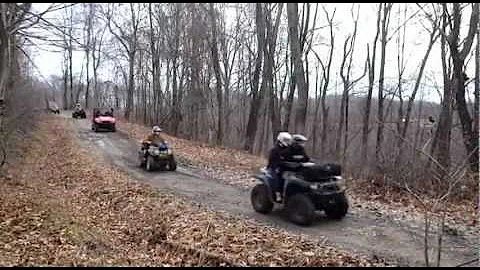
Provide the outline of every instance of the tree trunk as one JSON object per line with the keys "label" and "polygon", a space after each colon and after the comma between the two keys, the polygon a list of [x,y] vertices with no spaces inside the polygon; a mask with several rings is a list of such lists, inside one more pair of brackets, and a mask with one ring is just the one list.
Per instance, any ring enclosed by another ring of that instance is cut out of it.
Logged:
{"label": "tree trunk", "polygon": [[220,71],[220,65],[217,44],[217,29],[215,12],[214,8],[213,3],[209,3],[210,7],[210,15],[212,31],[212,41],[210,45],[211,47],[212,60],[213,68],[215,73],[216,85],[216,92],[218,107],[218,117],[217,128],[216,145],[222,145],[223,141],[223,125],[222,127],[223,119],[223,102],[222,83]]}
{"label": "tree trunk", "polygon": [[461,51],[458,51],[459,45],[459,38],[461,18],[460,3],[454,3],[453,13],[454,27],[448,38],[451,55],[453,62],[453,86],[456,91],[455,96],[457,109],[462,128],[464,143],[467,153],[470,166],[472,172],[478,172],[479,166],[479,150],[474,146],[478,144],[476,135],[477,131],[474,131],[472,127],[472,119],[466,103],[465,94],[465,80],[464,61],[470,50],[475,35],[477,31],[477,26],[479,19],[479,3],[472,4],[472,13],[470,21],[470,27],[468,35],[463,43],[463,47]]}
{"label": "tree trunk", "polygon": [[[171,123],[173,135],[177,137],[180,124],[183,118],[180,110],[182,98],[182,89],[181,91],[182,80],[180,80],[180,88],[177,80],[178,78],[178,61],[180,37],[180,4],[176,3],[175,6],[175,12],[174,29],[175,33],[173,38],[174,42],[173,52],[171,63],[172,67],[172,111],[173,119]],[[184,73],[186,72],[182,72],[182,77]]]}
{"label": "tree trunk", "polygon": [[379,79],[378,102],[378,113],[377,111],[378,122],[377,137],[376,144],[375,153],[377,168],[380,169],[383,163],[383,160],[381,156],[382,146],[384,137],[383,133],[384,129],[384,93],[383,95],[384,87],[385,59],[387,40],[387,36],[389,20],[389,16],[392,5],[391,3],[386,3],[382,5],[384,5],[382,22],[381,25],[381,31],[382,35],[381,42],[381,55],[380,70]]}
{"label": "tree trunk", "polygon": [[258,90],[259,80],[262,63],[263,54],[265,43],[265,23],[263,17],[262,3],[256,3],[256,17],[257,39],[257,52],[256,63],[252,83],[252,87],[251,91],[252,99],[246,134],[246,138],[244,146],[244,150],[252,152],[252,148],[254,143],[257,129],[258,115],[259,108],[261,104],[261,90],[259,94]]}
{"label": "tree trunk", "polygon": [[287,98],[286,107],[286,112],[285,121],[282,129],[286,131],[289,130],[290,125],[290,121],[292,113],[293,103],[296,86],[296,82],[294,74],[293,62],[293,58],[291,57],[290,66],[291,66],[290,73],[290,77],[289,90]]}
{"label": "tree trunk", "polygon": [[89,72],[90,68],[90,53],[91,39],[91,35],[93,19],[93,3],[89,3],[89,11],[87,17],[87,35],[86,39],[87,39],[85,51],[86,55],[86,82],[85,103],[85,108],[89,108],[90,80],[90,76]]}
{"label": "tree trunk", "polygon": [[380,25],[381,17],[382,5],[380,2],[377,13],[376,34],[373,43],[373,48],[371,62],[369,58],[370,54],[369,46],[367,44],[367,53],[369,76],[369,80],[367,97],[364,112],[363,124],[362,133],[362,146],[361,155],[364,165],[368,164],[368,136],[370,129],[369,127],[370,121],[371,106],[373,90],[373,86],[375,79],[376,50],[378,38],[380,33]]}
{"label": "tree trunk", "polygon": [[[72,42],[72,38],[70,35],[69,40],[68,55],[69,67],[69,71],[70,89],[70,104],[69,108],[72,109],[73,107],[74,98],[73,95],[73,61]],[[71,30],[70,33],[71,35]]]}
{"label": "tree trunk", "polygon": [[68,67],[66,61],[65,56],[64,54],[63,65],[63,91],[63,109],[66,110],[68,109]]}
{"label": "tree trunk", "polygon": [[[478,23],[477,38],[477,43],[475,53],[475,77],[474,81],[475,85],[474,96],[474,106],[473,115],[474,120],[473,124],[474,140],[475,144],[473,145],[476,149],[478,155],[479,148],[480,128],[479,122],[480,114],[480,109],[479,111],[480,103],[480,22]],[[477,159],[478,161],[478,156]]]}
{"label": "tree trunk", "polygon": [[[314,156],[318,153],[317,149],[317,141],[318,125],[319,112],[321,96],[321,93],[317,93],[319,92],[319,84],[318,86],[319,78],[319,70],[317,65],[316,71],[315,90],[315,107],[313,124],[312,141],[312,152]],[[321,86],[323,83],[323,79],[320,83]]]}
{"label": "tree trunk", "polygon": [[295,72],[294,73],[296,84],[298,88],[298,106],[296,110],[295,127],[295,132],[303,134],[305,133],[305,127],[307,111],[308,99],[308,88],[306,87],[305,76],[303,65],[301,57],[300,43],[298,31],[298,3],[288,3],[287,6],[288,22],[290,42],[290,47],[293,59],[294,67]]}
{"label": "tree trunk", "polygon": [[344,88],[342,93],[341,104],[339,110],[340,110],[340,114],[338,122],[338,127],[336,131],[335,142],[335,153],[337,161],[340,161],[341,155],[341,142],[343,131],[343,126],[345,119],[345,111],[346,101],[348,93],[348,82],[344,82]]}
{"label": "tree trunk", "polygon": [[135,53],[131,51],[129,54],[129,70],[128,85],[127,92],[126,107],[125,111],[124,116],[127,121],[131,120],[131,115],[133,108],[134,88],[135,88],[134,75],[134,67]]}
{"label": "tree trunk", "polygon": [[[441,35],[441,53],[444,87],[442,108],[437,129],[436,139],[432,145],[432,152],[436,151],[435,147],[438,145],[438,160],[440,164],[446,171],[442,172],[442,174],[447,174],[450,163],[450,143],[452,120],[452,111],[453,103],[450,76],[450,71],[446,57],[446,35]],[[442,18],[443,20],[442,31],[445,32],[447,27],[447,10],[445,4]]]}

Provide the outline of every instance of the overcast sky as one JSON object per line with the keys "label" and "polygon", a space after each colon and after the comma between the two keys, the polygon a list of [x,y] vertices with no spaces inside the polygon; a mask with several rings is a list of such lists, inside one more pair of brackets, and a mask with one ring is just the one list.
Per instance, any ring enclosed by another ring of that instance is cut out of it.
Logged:
{"label": "overcast sky", "polygon": [[[377,3],[354,4],[360,9],[354,59],[355,67],[351,77],[355,78],[362,73],[364,62],[367,56],[366,43],[372,44],[376,29],[376,21]],[[345,37],[353,31],[353,22],[351,14],[352,3],[326,3],[326,7],[331,13],[336,7],[335,20],[335,45],[334,58],[332,66],[332,80],[330,84],[333,92],[337,81],[338,91],[341,91],[341,79],[337,75],[340,67]],[[428,33],[421,25],[422,20],[414,19],[408,22],[406,31],[405,58],[406,69],[405,79],[413,82],[418,72],[418,67],[428,45]],[[62,76],[62,53],[51,52],[52,48],[41,45],[37,47],[32,47],[30,51],[33,55],[34,62],[44,77],[52,75]],[[432,86],[436,83],[442,86],[442,74],[439,41],[432,50],[425,70],[423,83]],[[397,70],[397,46],[396,36],[387,44],[386,65],[386,81],[398,79]],[[392,30],[397,28],[399,8],[403,12],[404,4],[394,3],[390,22]],[[81,51],[76,51],[73,58],[74,66],[74,72],[80,72],[82,60],[85,54]],[[312,52],[309,56],[309,63],[311,74],[310,80],[312,88],[314,85],[316,60]],[[426,100],[440,102],[440,97],[432,87],[424,91]],[[318,38],[316,42],[329,42],[329,30],[325,28],[317,31]],[[323,11],[320,6],[317,21],[317,26],[323,26],[327,24]],[[320,56],[325,57],[328,52],[328,47],[319,45],[313,48]],[[474,63],[473,58],[467,67],[467,72],[470,78],[474,76]],[[34,10],[45,10],[49,4],[45,3],[35,3],[33,6]],[[410,3],[407,13],[407,18],[418,9],[415,3]],[[58,20],[60,11],[47,15],[47,20]],[[105,64],[102,69],[104,73],[108,75],[109,64]],[[377,44],[377,60],[380,58],[380,46]],[[425,26],[430,27],[429,21],[422,21]],[[367,76],[359,85],[367,83]],[[233,13],[226,18],[236,18]],[[469,18],[470,10],[463,18]],[[286,19],[286,5],[284,5],[284,13]],[[462,33],[466,31],[467,27],[463,27]],[[313,3],[312,8],[312,14],[315,7]],[[379,65],[377,61],[377,72]],[[47,31],[46,36],[50,35]],[[473,83],[470,88],[473,89]],[[311,95],[315,93],[312,90]]]}

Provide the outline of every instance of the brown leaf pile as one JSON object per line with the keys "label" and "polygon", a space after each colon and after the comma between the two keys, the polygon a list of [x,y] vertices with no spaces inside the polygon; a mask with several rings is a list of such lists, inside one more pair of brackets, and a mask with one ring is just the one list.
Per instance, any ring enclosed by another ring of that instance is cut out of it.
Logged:
{"label": "brown leaf pile", "polygon": [[[174,149],[175,153],[181,164],[190,168],[201,174],[224,183],[244,189],[250,189],[256,184],[251,174],[256,172],[267,163],[266,159],[240,150],[209,146],[202,143],[178,138],[172,136],[164,135]],[[409,196],[398,189],[385,187],[372,180],[350,179],[347,182],[349,186],[348,192],[354,206],[378,213],[384,216],[389,216],[394,219],[413,220],[423,222],[423,209],[413,196]],[[441,212],[446,214],[446,224],[459,228],[467,233],[478,235],[478,201],[468,198],[461,201],[448,202]],[[121,130],[127,132],[130,137],[139,140],[150,132],[150,128],[143,125],[120,120]]]}
{"label": "brown leaf pile", "polygon": [[28,154],[21,164],[10,172],[11,177],[0,179],[0,265],[31,265],[96,266],[100,265],[169,266],[223,266],[246,265],[271,266],[275,265],[298,266],[380,266],[386,263],[356,256],[299,236],[289,234],[283,230],[260,225],[252,221],[242,220],[201,208],[174,196],[134,181],[102,161],[88,149],[82,149],[74,140],[65,123],[51,116],[46,115],[35,134],[34,142],[26,149]]}

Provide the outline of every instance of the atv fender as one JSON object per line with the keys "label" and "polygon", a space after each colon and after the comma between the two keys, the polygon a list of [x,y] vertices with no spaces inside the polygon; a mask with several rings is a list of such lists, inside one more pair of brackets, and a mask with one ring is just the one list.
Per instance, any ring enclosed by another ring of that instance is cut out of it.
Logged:
{"label": "atv fender", "polygon": [[287,198],[297,193],[306,193],[310,191],[310,187],[311,183],[295,176],[290,175],[286,177],[284,177],[284,188],[283,186],[284,195],[283,193],[284,198]]}

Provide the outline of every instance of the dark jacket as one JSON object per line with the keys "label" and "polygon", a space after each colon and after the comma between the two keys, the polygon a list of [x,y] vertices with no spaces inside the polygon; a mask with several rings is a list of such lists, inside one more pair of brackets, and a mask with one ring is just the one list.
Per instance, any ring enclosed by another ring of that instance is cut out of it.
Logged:
{"label": "dark jacket", "polygon": [[295,143],[294,143],[290,146],[289,147],[289,152],[286,160],[292,162],[307,162],[311,160],[305,151],[305,148],[299,144]]}
{"label": "dark jacket", "polygon": [[274,170],[281,167],[283,162],[289,159],[291,159],[291,149],[288,147],[281,147],[280,145],[276,144],[275,145],[270,151],[269,155],[267,168],[270,169]]}

